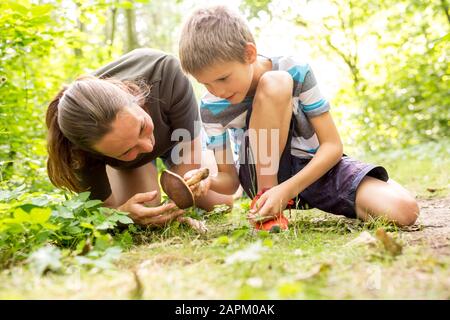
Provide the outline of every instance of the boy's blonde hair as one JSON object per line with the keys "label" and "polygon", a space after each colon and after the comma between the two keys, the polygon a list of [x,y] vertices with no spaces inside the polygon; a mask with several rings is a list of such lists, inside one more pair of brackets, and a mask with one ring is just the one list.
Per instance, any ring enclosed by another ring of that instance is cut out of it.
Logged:
{"label": "boy's blonde hair", "polygon": [[187,74],[192,74],[217,62],[225,62],[234,61],[245,62],[245,47],[248,42],[255,44],[253,36],[245,20],[239,14],[224,6],[214,6],[196,10],[186,21],[182,30],[179,45],[179,55],[182,68]]}

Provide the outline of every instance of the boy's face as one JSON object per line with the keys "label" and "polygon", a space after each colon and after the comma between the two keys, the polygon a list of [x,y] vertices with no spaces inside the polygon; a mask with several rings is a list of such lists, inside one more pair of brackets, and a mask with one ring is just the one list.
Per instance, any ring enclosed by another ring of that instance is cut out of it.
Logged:
{"label": "boy's face", "polygon": [[213,65],[193,74],[193,77],[200,83],[204,85],[209,92],[215,96],[228,100],[232,104],[236,104],[242,102],[249,92],[253,90],[252,86],[253,72],[252,64],[248,63],[243,63],[236,61],[231,61],[229,62],[218,62]]}

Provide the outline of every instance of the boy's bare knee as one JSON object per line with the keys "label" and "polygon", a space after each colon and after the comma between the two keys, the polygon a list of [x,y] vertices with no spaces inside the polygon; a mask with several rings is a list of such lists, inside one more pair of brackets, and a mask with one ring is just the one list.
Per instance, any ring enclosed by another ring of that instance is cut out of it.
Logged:
{"label": "boy's bare knee", "polygon": [[396,210],[398,210],[397,214],[398,218],[397,219],[397,223],[402,226],[406,226],[413,225],[416,221],[419,215],[420,210],[417,201],[413,197],[409,196],[403,196],[397,200]]}
{"label": "boy's bare knee", "polygon": [[264,105],[268,105],[267,101],[272,105],[283,107],[290,106],[290,101],[292,97],[293,83],[291,76],[287,72],[283,71],[270,71],[272,72],[267,72],[262,75],[259,81],[257,91],[255,95],[255,104],[258,104],[258,102],[264,102]]}

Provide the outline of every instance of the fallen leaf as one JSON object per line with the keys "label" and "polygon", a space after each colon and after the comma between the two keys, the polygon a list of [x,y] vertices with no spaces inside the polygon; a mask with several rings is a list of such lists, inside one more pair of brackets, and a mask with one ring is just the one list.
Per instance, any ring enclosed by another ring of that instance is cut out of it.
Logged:
{"label": "fallen leaf", "polygon": [[312,278],[326,272],[331,268],[331,264],[327,263],[322,263],[313,267],[310,271],[302,273],[299,273],[293,277],[295,281],[300,281]]}
{"label": "fallen leaf", "polygon": [[357,237],[346,244],[345,245],[345,246],[349,246],[368,245],[372,245],[376,243],[377,241],[368,231],[364,231]]}
{"label": "fallen leaf", "polygon": [[402,252],[402,246],[391,237],[383,228],[380,228],[376,230],[375,234],[378,240],[379,239],[383,244],[385,249],[390,253],[395,256],[401,254]]}

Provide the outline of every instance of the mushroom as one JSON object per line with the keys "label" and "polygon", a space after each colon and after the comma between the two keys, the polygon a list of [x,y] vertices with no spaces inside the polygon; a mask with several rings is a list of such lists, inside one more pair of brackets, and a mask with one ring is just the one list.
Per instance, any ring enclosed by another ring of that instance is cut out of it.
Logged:
{"label": "mushroom", "polygon": [[[202,168],[188,180],[185,180],[177,174],[168,170],[163,171],[160,178],[160,183],[163,190],[174,203],[181,209],[185,209],[195,205],[195,199],[191,190],[190,186],[194,185],[209,176],[209,168]],[[179,216],[177,220],[188,225],[199,233],[204,235],[208,230],[204,222],[188,217]]]}
{"label": "mushroom", "polygon": [[191,190],[190,187],[195,184],[208,177],[209,173],[209,168],[202,168],[189,179],[185,180],[177,174],[168,170],[164,170],[161,175],[160,179],[160,183],[163,190],[174,203],[181,209],[185,209],[195,205],[195,199]]}

